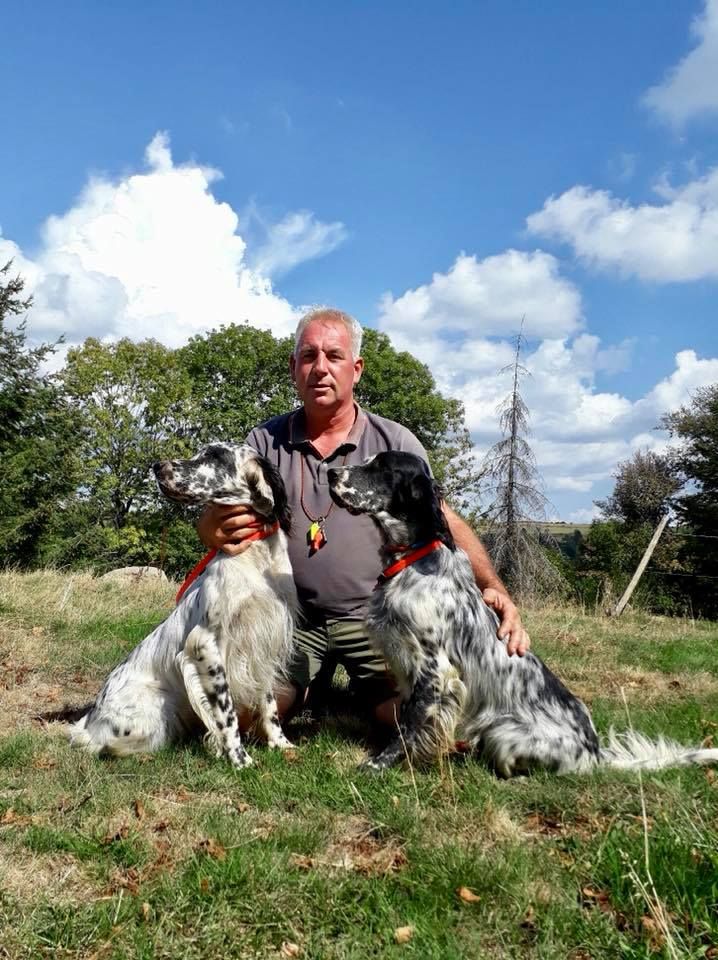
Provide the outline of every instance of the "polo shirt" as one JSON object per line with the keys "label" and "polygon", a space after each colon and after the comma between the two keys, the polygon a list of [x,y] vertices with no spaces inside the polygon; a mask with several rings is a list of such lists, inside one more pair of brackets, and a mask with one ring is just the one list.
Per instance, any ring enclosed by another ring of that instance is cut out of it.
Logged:
{"label": "polo shirt", "polygon": [[[416,437],[399,424],[357,407],[355,423],[345,441],[326,457],[322,457],[306,436],[306,422],[303,408],[272,418],[251,431],[246,442],[277,466],[285,484],[292,513],[292,527],[289,539],[289,553],[299,597],[307,613],[342,618],[364,618],[369,598],[382,568],[380,534],[372,520],[366,515],[355,516],[334,504],[330,495],[327,476],[329,469],[362,463],[370,456],[390,449],[415,453],[428,463],[427,453]],[[321,516],[325,517],[324,530],[328,542],[311,556],[307,536],[310,524]]]}

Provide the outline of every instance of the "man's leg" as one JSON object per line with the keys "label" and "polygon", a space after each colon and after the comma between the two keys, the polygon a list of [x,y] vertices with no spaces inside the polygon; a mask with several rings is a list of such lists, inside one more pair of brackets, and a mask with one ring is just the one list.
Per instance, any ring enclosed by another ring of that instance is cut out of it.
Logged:
{"label": "man's leg", "polygon": [[[295,627],[292,652],[286,673],[286,678],[276,687],[275,694],[278,714],[283,723],[289,722],[304,707],[309,686],[319,672],[326,657],[329,641],[325,623],[321,621],[312,621],[305,619],[300,627]],[[240,728],[244,733],[254,724],[256,716],[248,710],[243,710],[239,718]]]}
{"label": "man's leg", "polygon": [[341,619],[327,621],[327,628],[333,647],[350,678],[352,688],[356,694],[363,711],[380,725],[396,729],[398,713],[401,700],[394,681],[383,659],[377,655],[369,641],[364,620]]}

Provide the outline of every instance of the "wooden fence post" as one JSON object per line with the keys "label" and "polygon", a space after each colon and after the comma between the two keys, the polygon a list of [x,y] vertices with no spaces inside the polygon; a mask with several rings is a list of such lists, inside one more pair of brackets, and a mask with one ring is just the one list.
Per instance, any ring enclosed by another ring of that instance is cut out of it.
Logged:
{"label": "wooden fence post", "polygon": [[662,518],[652,537],[636,570],[628,586],[616,606],[612,615],[618,617],[626,606],[646,567],[669,519],[668,514],[665,514]]}

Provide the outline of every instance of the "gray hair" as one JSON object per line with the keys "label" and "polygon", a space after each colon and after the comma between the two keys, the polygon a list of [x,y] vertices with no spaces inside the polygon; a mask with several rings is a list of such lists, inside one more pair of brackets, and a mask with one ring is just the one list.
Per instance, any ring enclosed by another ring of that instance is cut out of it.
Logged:
{"label": "gray hair", "polygon": [[341,323],[347,330],[349,334],[353,359],[359,358],[361,351],[363,331],[361,326],[355,318],[348,314],[335,308],[324,306],[318,306],[310,309],[299,321],[295,333],[295,345],[294,349],[295,355],[304,330],[314,321],[318,320]]}

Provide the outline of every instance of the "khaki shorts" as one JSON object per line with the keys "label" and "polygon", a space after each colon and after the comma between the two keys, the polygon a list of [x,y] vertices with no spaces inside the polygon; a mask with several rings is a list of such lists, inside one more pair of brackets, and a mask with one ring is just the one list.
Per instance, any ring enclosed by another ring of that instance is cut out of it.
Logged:
{"label": "khaki shorts", "polygon": [[308,688],[326,661],[333,659],[342,664],[349,676],[351,689],[367,704],[377,704],[396,696],[397,692],[395,683],[384,662],[371,647],[363,620],[325,618],[312,615],[311,620],[304,620],[294,631],[294,649],[288,670],[289,677],[299,688]]}

